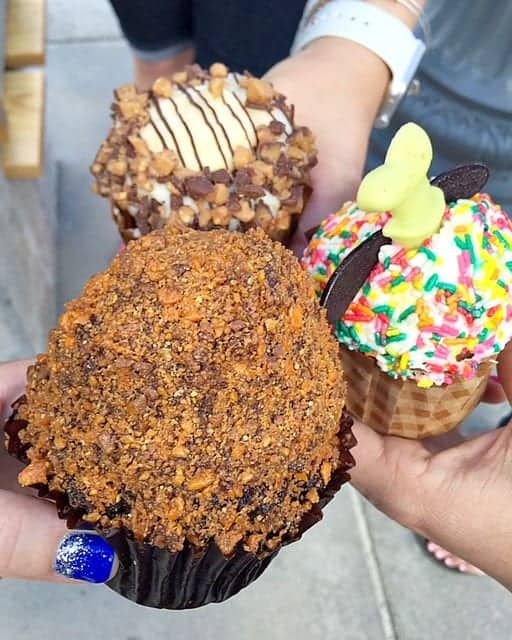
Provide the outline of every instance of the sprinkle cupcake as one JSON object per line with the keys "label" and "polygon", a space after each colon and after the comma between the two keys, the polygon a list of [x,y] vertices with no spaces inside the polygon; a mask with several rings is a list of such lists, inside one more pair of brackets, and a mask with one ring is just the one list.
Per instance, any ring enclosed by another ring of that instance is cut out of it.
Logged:
{"label": "sprinkle cupcake", "polygon": [[96,181],[94,188],[99,194],[110,199],[114,218],[125,241],[137,238],[168,223],[205,230],[219,228],[242,231],[252,227],[262,227],[272,238],[284,241],[290,236],[303,209],[309,192],[307,184],[309,169],[317,163],[313,135],[307,128],[295,125],[293,108],[267,81],[231,72],[218,62],[207,73],[195,65],[169,79],[159,78],[149,92],[138,92],[134,85],[126,85],[116,91],[113,112],[114,125],[101,147],[91,168]]}
{"label": "sprinkle cupcake", "polygon": [[338,350],[311,283],[292,254],[258,230],[242,234],[219,231],[204,232],[161,229],[128,246],[108,270],[91,278],[80,297],[70,303],[50,337],[48,350],[29,371],[27,390],[7,428],[10,449],[28,463],[18,478],[22,486],[37,486],[58,499],[61,512],[74,525],[78,519],[94,527],[114,545],[121,567],[109,586],[132,600],[153,607],[190,608],[227,599],[259,576],[281,547],[294,540],[321,518],[321,509],[348,478],[353,443],[349,419],[343,416],[345,391]]}
{"label": "sprinkle cupcake", "polygon": [[[478,402],[492,366],[512,335],[512,298],[510,288],[512,268],[512,225],[507,214],[484,193],[472,194],[471,182],[464,179],[476,167],[461,168],[439,178],[437,187],[425,180],[432,154],[428,137],[418,126],[410,124],[401,129],[393,141],[384,165],[368,175],[362,183],[356,203],[346,203],[339,212],[329,217],[315,234],[305,254],[304,265],[313,278],[320,294],[330,285],[333,305],[339,292],[348,286],[358,262],[357,257],[352,266],[345,260],[354,250],[380,238],[366,272],[360,271],[362,281],[348,307],[331,319],[335,324],[335,334],[343,346],[343,359],[349,392],[347,404],[352,414],[381,432],[412,437],[424,437],[447,431],[460,423]],[[340,279],[330,278],[343,267],[345,273]],[[453,180],[461,182],[463,194],[459,194]]]}

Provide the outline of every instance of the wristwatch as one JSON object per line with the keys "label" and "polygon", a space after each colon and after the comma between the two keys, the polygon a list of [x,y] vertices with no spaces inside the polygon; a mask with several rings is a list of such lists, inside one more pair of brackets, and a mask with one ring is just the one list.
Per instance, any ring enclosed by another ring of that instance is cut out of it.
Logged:
{"label": "wristwatch", "polygon": [[392,76],[387,93],[374,124],[378,128],[384,128],[388,126],[392,117],[405,95],[412,89],[416,88],[414,81],[415,75],[426,49],[425,43],[414,35],[412,31],[399,19],[376,6],[360,0],[335,0],[324,2],[316,0],[308,2],[291,50],[293,54],[314,40],[326,36],[340,37],[354,41],[372,51],[383,60],[390,70]]}

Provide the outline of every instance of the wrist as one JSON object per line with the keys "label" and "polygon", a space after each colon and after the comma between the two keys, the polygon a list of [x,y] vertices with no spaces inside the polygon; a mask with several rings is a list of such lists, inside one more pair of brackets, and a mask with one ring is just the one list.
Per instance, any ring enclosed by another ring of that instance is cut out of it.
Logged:
{"label": "wrist", "polygon": [[[366,2],[359,0],[339,0],[331,3],[309,0],[292,47],[292,52],[305,48],[319,45],[316,41],[327,37],[350,42],[351,59],[350,65],[344,64],[344,68],[352,79],[353,88],[362,89],[370,100],[366,102],[376,116],[375,127],[387,127],[401,101],[407,93],[425,51],[425,43],[414,35],[411,29],[417,19],[421,19],[420,0],[373,0]],[[378,69],[376,58],[380,58],[380,70],[385,64],[389,69],[386,75],[377,71],[377,82],[372,82],[373,76],[371,70]],[[388,81],[384,92],[382,81],[386,76]],[[366,61],[361,67],[357,63],[362,59]],[[374,107],[380,97],[377,113]],[[333,50],[335,45],[330,42],[328,47]],[[427,30],[427,24],[422,22],[423,29]],[[368,51],[362,52],[361,47]],[[350,45],[344,44],[345,49]]]}
{"label": "wrist", "polygon": [[384,98],[391,77],[390,70],[380,57],[367,48],[351,40],[335,36],[326,36],[313,41],[294,56],[308,59],[327,82],[333,82],[333,88],[342,87],[341,96],[344,102],[344,112],[349,104],[354,111],[353,115],[361,122],[367,123],[368,129],[372,128],[376,114]]}

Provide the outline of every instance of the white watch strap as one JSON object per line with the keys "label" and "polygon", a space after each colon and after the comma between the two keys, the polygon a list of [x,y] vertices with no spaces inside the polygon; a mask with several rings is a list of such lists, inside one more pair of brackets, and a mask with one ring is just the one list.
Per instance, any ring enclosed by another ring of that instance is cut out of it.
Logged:
{"label": "white watch strap", "polygon": [[[302,49],[313,40],[327,36],[347,38],[371,50],[384,61],[391,71],[392,77],[387,96],[376,121],[376,126],[386,126],[412,81],[425,51],[425,44],[413,34],[407,26],[397,18],[376,6],[360,0],[333,0],[314,9],[316,2],[308,2],[305,13],[292,47],[292,53]],[[308,9],[313,11],[310,18]]]}

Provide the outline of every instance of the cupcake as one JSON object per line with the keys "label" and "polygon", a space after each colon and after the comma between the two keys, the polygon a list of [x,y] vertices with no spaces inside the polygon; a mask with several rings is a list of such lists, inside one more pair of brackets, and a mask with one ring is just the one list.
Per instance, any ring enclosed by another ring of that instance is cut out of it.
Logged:
{"label": "cupcake", "polygon": [[305,252],[303,264],[315,282],[318,294],[323,296],[336,336],[342,345],[343,364],[348,386],[347,406],[351,414],[381,432],[413,438],[420,438],[445,432],[459,424],[478,403],[494,362],[512,336],[512,302],[510,286],[512,267],[512,225],[507,214],[489,196],[478,191],[484,186],[488,171],[480,165],[462,166],[429,182],[426,176],[433,153],[427,134],[412,122],[399,130],[388,151],[385,164],[369,174],[362,182],[356,202],[349,202],[323,222]]}
{"label": "cupcake", "polygon": [[126,85],[116,91],[113,107],[113,127],[101,147],[91,168],[96,181],[94,188],[99,194],[110,199],[114,218],[125,241],[137,238],[168,223],[205,230],[220,228],[243,231],[251,227],[262,227],[272,238],[284,241],[289,238],[304,207],[308,192],[308,171],[317,163],[314,139],[308,128],[295,125],[293,107],[265,80],[229,72],[223,64],[215,63],[207,73],[195,64],[169,79],[159,78],[148,92],[138,92],[134,85]]}
{"label": "cupcake", "polygon": [[60,510],[73,527],[80,521],[96,528],[116,549],[121,568],[109,585],[124,596],[144,605],[163,608],[191,608],[227,599],[259,576],[281,547],[299,538],[308,527],[321,519],[321,509],[347,479],[353,461],[348,449],[354,445],[349,419],[343,415],[345,388],[337,345],[316,298],[313,285],[291,253],[257,229],[244,234],[216,230],[205,232],[164,228],[129,244],[107,270],[90,279],[80,297],[70,302],[49,339],[48,351],[29,369],[26,393],[6,428],[10,450],[28,463],[18,478],[21,486],[35,486],[59,501]]}

